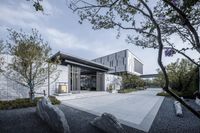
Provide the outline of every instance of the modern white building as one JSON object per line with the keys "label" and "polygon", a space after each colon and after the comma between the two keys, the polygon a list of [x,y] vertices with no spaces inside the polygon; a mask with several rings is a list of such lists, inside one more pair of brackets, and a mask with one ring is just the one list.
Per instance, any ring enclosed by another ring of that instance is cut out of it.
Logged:
{"label": "modern white building", "polygon": [[126,49],[126,50],[121,51],[111,54],[101,57],[94,59],[93,61],[112,68],[107,72],[113,74],[117,74],[117,75],[122,73],[126,73],[139,75],[143,74],[143,65],[142,61],[133,54],[130,50]]}
{"label": "modern white building", "polygon": [[[88,60],[84,59],[60,52],[51,57],[52,61],[53,59],[59,56],[61,61],[60,68],[62,65],[62,70],[61,74],[55,83],[56,85],[50,90],[56,90],[53,92],[58,93],[66,92],[75,93],[86,90],[89,91],[107,91],[110,89],[115,90],[119,90],[121,86],[121,77],[119,76],[107,73],[111,68],[105,65]],[[62,90],[62,88],[59,88],[63,85],[67,85],[67,89]],[[62,74],[65,73],[64,75]]]}
{"label": "modern white building", "polygon": [[[60,74],[56,81],[50,78],[50,85],[47,84],[47,80],[45,85],[39,88],[35,88],[36,93],[42,93],[44,89],[49,95],[68,93],[79,93],[82,91],[106,91],[110,90],[115,91],[119,90],[121,88],[121,84],[122,78],[118,74],[126,72],[127,73],[140,75],[143,71],[143,65],[139,59],[135,56],[128,50],[125,50],[118,52],[92,60],[92,61],[61,52],[59,52],[52,56],[51,59],[52,60],[56,59],[59,55],[61,63],[56,67]],[[29,97],[29,88],[24,87],[17,83],[6,78],[4,74],[0,74],[0,99],[14,99],[18,98]]]}
{"label": "modern white building", "polygon": [[[46,81],[44,85],[40,87],[35,88],[35,92],[43,94],[44,89],[46,93],[46,94],[55,95],[53,94],[74,93],[79,93],[82,91],[110,91],[108,90],[116,91],[120,89],[121,88],[121,84],[122,78],[119,76],[107,73],[111,68],[107,66],[85,59],[61,52],[59,52],[54,55],[50,58],[53,60],[59,56],[60,58],[61,64],[57,65],[57,70],[59,74],[58,78],[54,81],[55,78],[52,78],[56,75],[49,76],[52,77],[49,79],[50,83],[50,85],[48,85],[48,78]],[[7,100],[19,98],[24,98],[29,97],[29,88],[23,86],[14,81],[10,80],[11,79],[6,78],[5,74],[0,73],[0,100]],[[9,57],[9,60],[7,57],[5,58],[7,63],[5,65],[9,62],[10,62],[12,57]]]}

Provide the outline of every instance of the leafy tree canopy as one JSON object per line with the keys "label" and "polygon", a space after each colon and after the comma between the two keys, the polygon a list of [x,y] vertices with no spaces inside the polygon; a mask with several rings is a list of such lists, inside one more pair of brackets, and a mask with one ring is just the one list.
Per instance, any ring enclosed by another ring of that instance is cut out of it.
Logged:
{"label": "leafy tree canopy", "polygon": [[[188,94],[186,95],[193,95],[193,94],[197,89],[198,91],[198,68],[192,63],[189,60],[185,59],[177,59],[177,61],[166,66],[167,74],[168,74],[171,88],[179,92],[183,92],[181,93],[187,92]],[[162,71],[158,70],[159,75],[155,80],[159,82],[162,87],[164,84],[164,77]]]}
{"label": "leafy tree canopy", "polygon": [[[93,1],[81,0],[69,0],[69,7],[80,16],[80,24],[85,20],[89,21],[92,25],[94,29],[104,29],[117,28],[120,36],[120,30],[129,30],[131,31],[127,38],[127,42],[145,48],[151,48],[158,49],[158,63],[163,73],[165,79],[165,83],[163,89],[166,91],[180,102],[199,118],[200,118],[200,114],[187,104],[179,97],[171,91],[169,89],[169,78],[164,65],[163,66],[162,59],[163,51],[165,48],[173,50],[168,55],[172,56],[175,52],[181,54],[184,56],[196,65],[199,66],[199,61],[195,61],[192,55],[188,55],[184,52],[187,50],[195,50],[200,54],[200,43],[199,39],[198,30],[200,24],[199,17],[200,12],[199,8],[200,2],[196,0],[189,1],[183,0],[158,0],[156,3],[151,1],[145,0],[137,0],[133,1],[129,0],[97,0]],[[174,37],[175,33],[182,40],[186,47],[182,46],[171,40],[171,37]]]}
{"label": "leafy tree canopy", "polygon": [[55,73],[56,71],[56,65],[53,64],[49,62],[49,59],[51,55],[51,49],[47,42],[44,41],[38,31],[34,29],[33,28],[31,34],[27,34],[21,30],[21,31],[18,32],[12,29],[9,29],[9,40],[7,41],[8,51],[11,56],[12,56],[12,60],[7,69],[8,69],[6,76],[10,79],[30,89],[30,98],[33,99],[34,95],[35,87],[40,87],[44,85],[46,80],[48,79],[48,74],[51,75]]}
{"label": "leafy tree canopy", "polygon": [[43,0],[25,0],[28,1],[32,2],[33,6],[34,7],[36,11],[40,11],[43,12],[44,11],[43,7],[41,3]]}
{"label": "leafy tree canopy", "polygon": [[145,83],[144,82],[139,76],[130,74],[123,74],[121,75],[122,77],[122,81],[124,88],[131,88],[140,87],[144,87]]}
{"label": "leafy tree canopy", "polygon": [[[126,0],[101,0],[89,1],[69,0],[70,2],[69,7],[80,16],[80,21],[81,25],[85,19],[92,24],[92,29],[105,29],[116,28],[119,32],[119,36],[121,30],[130,30],[130,31],[127,37],[127,42],[145,48],[153,48],[157,49],[159,47],[158,40],[158,26],[160,31],[159,35],[164,46],[168,50],[169,48],[173,50],[171,55],[177,53],[181,54],[192,61],[198,65],[198,61],[194,61],[192,56],[186,55],[185,51],[190,50],[196,50],[200,53],[200,43],[199,38],[198,31],[200,24],[200,2],[197,0],[190,0],[192,1],[184,0],[159,0],[156,2],[145,0],[138,0],[134,1]],[[170,38],[176,35],[187,45],[183,47],[177,44]]]}

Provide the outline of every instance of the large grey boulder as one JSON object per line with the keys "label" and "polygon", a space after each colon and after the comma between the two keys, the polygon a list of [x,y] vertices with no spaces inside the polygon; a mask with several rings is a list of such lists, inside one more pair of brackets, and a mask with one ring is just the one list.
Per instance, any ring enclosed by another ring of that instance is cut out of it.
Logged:
{"label": "large grey boulder", "polygon": [[195,103],[198,105],[200,105],[200,99],[197,97],[196,96]]}
{"label": "large grey boulder", "polygon": [[181,105],[179,101],[174,101],[175,112],[177,116],[182,117],[183,117],[183,114]]}
{"label": "large grey boulder", "polygon": [[70,131],[68,123],[63,112],[57,107],[52,105],[49,99],[44,97],[44,98],[38,101],[36,109],[36,112],[42,120],[46,122],[52,129],[59,133],[70,133]]}
{"label": "large grey boulder", "polygon": [[99,117],[95,118],[93,121],[89,122],[94,126],[107,133],[125,133],[125,130],[124,129],[120,123],[115,116],[114,116],[111,114],[105,113],[103,114]]}

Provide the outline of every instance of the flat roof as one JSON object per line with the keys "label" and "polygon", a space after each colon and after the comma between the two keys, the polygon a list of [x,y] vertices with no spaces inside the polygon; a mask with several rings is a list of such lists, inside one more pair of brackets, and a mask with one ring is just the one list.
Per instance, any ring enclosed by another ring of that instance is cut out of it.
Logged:
{"label": "flat roof", "polygon": [[140,59],[134,54],[133,53],[133,52],[128,49],[123,49],[125,50],[120,50],[120,51],[109,54],[102,56],[91,60],[94,60],[106,57],[114,54],[119,53],[123,51],[126,51],[131,53],[135,58],[136,59],[142,64],[143,64],[141,60],[142,59]]}
{"label": "flat roof", "polygon": [[91,69],[94,69],[102,71],[108,71],[112,69],[112,68],[109,67],[96,62],[85,59],[71,55],[72,54],[67,54],[63,52],[61,52],[59,51],[50,58],[52,60],[58,56],[60,56],[60,57],[62,64],[70,64],[79,66]]}

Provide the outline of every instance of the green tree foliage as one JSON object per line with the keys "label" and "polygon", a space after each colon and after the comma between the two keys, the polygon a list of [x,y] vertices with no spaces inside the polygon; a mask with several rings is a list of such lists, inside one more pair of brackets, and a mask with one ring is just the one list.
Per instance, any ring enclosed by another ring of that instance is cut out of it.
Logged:
{"label": "green tree foliage", "polygon": [[51,49],[47,42],[44,42],[37,30],[33,29],[32,30],[31,34],[27,34],[22,31],[18,32],[14,30],[10,29],[9,32],[9,41],[7,41],[8,49],[9,54],[12,56],[12,60],[7,69],[8,69],[6,76],[10,79],[30,89],[30,99],[33,100],[34,98],[34,92],[36,87],[40,87],[44,85],[48,77],[48,72],[50,76],[56,72],[56,65],[49,62],[49,59],[51,55]]}
{"label": "green tree foliage", "polygon": [[[189,60],[185,59],[178,59],[177,61],[168,65],[167,66],[166,68],[168,76],[169,76],[170,86],[172,89],[177,91],[181,93],[178,94],[182,94],[184,96],[192,96],[195,91],[198,90],[198,68],[192,63]],[[159,72],[159,77],[154,80],[156,80],[162,84],[159,85],[163,86],[164,77],[162,72],[160,70]]]}
{"label": "green tree foliage", "polygon": [[[127,42],[145,48],[153,48],[158,49],[158,63],[163,73],[165,79],[165,83],[163,89],[167,91],[171,95],[179,101],[200,119],[200,114],[188,105],[179,97],[171,91],[169,89],[169,78],[166,71],[165,67],[162,62],[163,51],[166,47],[172,49],[172,55],[176,52],[184,56],[196,65],[199,66],[198,61],[194,61],[192,55],[186,55],[185,51],[188,49],[191,50],[197,50],[200,54],[200,44],[198,32],[198,29],[200,25],[199,17],[200,12],[199,8],[200,2],[197,0],[187,1],[189,0],[160,0],[157,2],[149,3],[153,1],[143,0],[100,0],[91,1],[83,0],[69,0],[69,7],[80,16],[80,24],[85,20],[89,21],[92,25],[94,29],[110,29],[117,28],[120,36],[120,30],[129,30],[131,31],[127,38]],[[170,37],[175,35],[178,34],[183,41],[189,44],[186,48],[181,46],[175,42],[171,42]],[[175,32],[170,32],[171,30],[169,26],[173,26]],[[167,21],[170,20],[170,22]]]}
{"label": "green tree foliage", "polygon": [[[163,73],[165,78],[165,82],[164,89],[168,89],[169,79],[162,61],[163,50],[166,49],[167,53],[166,55],[172,55],[176,53],[182,54],[184,56],[196,65],[199,66],[199,61],[192,60],[192,54],[188,55],[184,51],[191,50],[195,50],[200,53],[200,44],[199,40],[198,29],[200,25],[199,17],[200,12],[199,7],[200,2],[196,0],[189,2],[185,0],[159,0],[158,2],[150,3],[150,1],[144,0],[138,0],[134,1],[126,0],[106,0],[84,1],[71,0],[69,5],[69,9],[70,8],[80,16],[80,23],[83,23],[83,21],[89,21],[92,25],[92,29],[117,29],[119,32],[119,36],[121,30],[128,30],[130,31],[127,38],[127,42],[145,48],[151,48],[158,49],[158,63]],[[181,46],[169,39],[175,35],[177,35],[186,45]]]}
{"label": "green tree foliage", "polygon": [[36,11],[40,11],[43,12],[44,11],[43,7],[41,3],[43,0],[25,0],[28,1],[32,2],[33,6],[34,7]]}
{"label": "green tree foliage", "polygon": [[168,45],[174,48],[176,48],[177,44],[168,38],[175,35],[186,44],[187,44],[186,47],[182,48],[180,52],[185,51],[193,49],[197,50],[200,54],[200,45],[198,29],[199,29],[200,23],[199,18],[200,20],[200,4],[199,0],[163,0],[158,2],[156,7],[154,9],[155,14],[159,19],[160,23],[159,21],[160,26],[163,30],[162,34],[164,35],[163,38]]}
{"label": "green tree foliage", "polygon": [[[132,31],[128,33],[127,42],[139,46],[146,48],[159,48],[160,42],[166,48],[171,48],[175,51],[172,53],[177,53],[181,54],[197,65],[198,65],[197,61],[192,60],[192,56],[186,54],[185,51],[190,50],[197,50],[200,54],[200,43],[199,38],[198,31],[200,24],[200,2],[197,0],[158,0],[158,2],[149,1],[145,0],[137,0],[133,1],[129,0],[97,0],[93,1],[83,0],[80,1],[76,0],[69,0],[69,7],[80,16],[80,21],[81,25],[85,19],[92,24],[92,29],[110,29],[114,28],[118,30],[120,35],[120,30],[128,30]],[[183,45],[180,47],[173,39],[169,39],[175,35],[187,45]],[[139,17],[141,19],[135,19]]]}
{"label": "green tree foliage", "polygon": [[[162,81],[161,82],[156,80],[155,79],[155,78],[151,79],[144,79],[145,85],[146,87],[153,88],[160,88],[161,86],[160,85]],[[163,85],[164,83],[164,78],[163,80]],[[163,86],[162,85],[162,87],[163,87]]]}
{"label": "green tree foliage", "polygon": [[155,83],[156,84],[160,87],[162,87],[163,88],[165,84],[165,79],[163,74],[161,70],[160,72],[160,69],[157,69],[158,76],[154,79],[153,80]]}
{"label": "green tree foliage", "polygon": [[122,80],[123,86],[125,89],[128,88],[143,87],[144,87],[145,83],[144,82],[139,76],[130,74],[122,74],[121,77],[122,75]]}

